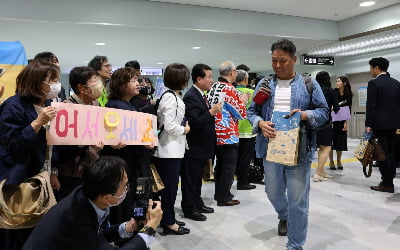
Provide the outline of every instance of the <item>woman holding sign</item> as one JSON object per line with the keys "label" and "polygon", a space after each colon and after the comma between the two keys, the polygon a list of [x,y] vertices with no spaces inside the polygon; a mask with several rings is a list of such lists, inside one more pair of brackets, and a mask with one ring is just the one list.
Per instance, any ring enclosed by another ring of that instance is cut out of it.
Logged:
{"label": "woman holding sign", "polygon": [[[339,170],[343,170],[343,166],[341,162],[342,151],[347,151],[347,136],[348,124],[347,120],[339,120],[335,121],[333,118],[333,131],[332,129],[333,136],[333,140],[332,149],[329,155],[330,163],[330,169],[335,170],[336,168],[333,159],[333,150],[336,150],[337,158],[337,167]],[[336,79],[336,90],[338,93],[339,108],[345,108],[351,110],[353,93],[352,93],[350,84],[349,79],[345,76],[341,76]]]}
{"label": "woman holding sign", "polygon": [[[60,200],[68,195],[77,187],[83,183],[81,178],[83,171],[87,166],[95,161],[99,156],[99,152],[103,146],[102,141],[97,145],[87,145],[83,146],[71,145],[60,145],[56,146],[58,154],[58,162],[52,166],[52,173],[51,177],[54,181],[58,179],[59,183],[55,182],[53,188],[58,190],[58,199]],[[103,84],[99,79],[95,70],[89,67],[83,66],[72,68],[69,75],[69,83],[74,93],[63,102],[68,103],[87,105],[99,106],[99,103],[96,99],[102,95],[103,91]]]}
{"label": "woman holding sign", "polygon": [[[150,176],[150,168],[149,168],[151,156],[148,148],[152,148],[152,146],[134,145],[125,146],[125,145],[120,144],[115,146],[105,146],[102,155],[107,155],[118,156],[127,162],[127,172],[130,188],[125,199],[120,206],[111,209],[110,217],[111,223],[121,223],[130,220],[132,216],[132,210],[134,206],[136,187],[137,186],[136,181],[138,177],[146,177]],[[130,102],[131,99],[139,94],[140,86],[138,82],[139,73],[140,72],[131,67],[125,67],[117,70],[112,74],[109,85],[109,90],[108,101],[105,107],[133,111],[137,111]]]}
{"label": "woman holding sign", "polygon": [[[52,99],[58,95],[57,89],[61,85],[59,82],[59,67],[50,63],[39,61],[33,61],[25,67],[23,71],[18,75],[16,85],[16,95],[9,98],[1,105],[0,114],[0,181],[6,179],[1,195],[15,192],[18,187],[25,179],[35,176],[45,168],[46,151],[51,151],[46,142],[46,132],[45,127],[56,115],[56,108],[48,106],[45,100]],[[0,249],[21,249],[25,241],[30,235],[32,228],[25,229],[0,229]],[[8,200],[7,196],[4,200]]]}
{"label": "woman holding sign", "polygon": [[170,90],[162,96],[157,112],[158,124],[161,131],[159,135],[159,144],[155,153],[155,164],[158,172],[165,186],[159,193],[162,203],[163,217],[160,224],[163,228],[165,234],[171,234],[180,235],[187,234],[191,231],[189,229],[177,224],[175,217],[174,205],[176,198],[178,186],[180,169],[185,152],[186,140],[186,135],[191,130],[185,118],[185,105],[179,94],[188,84],[190,74],[188,69],[185,65],[175,63],[167,66],[164,75],[164,80],[165,86]]}

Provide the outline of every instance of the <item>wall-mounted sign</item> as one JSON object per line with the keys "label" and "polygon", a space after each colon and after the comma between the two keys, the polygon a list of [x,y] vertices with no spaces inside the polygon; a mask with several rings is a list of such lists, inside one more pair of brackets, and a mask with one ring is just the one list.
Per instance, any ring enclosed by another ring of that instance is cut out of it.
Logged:
{"label": "wall-mounted sign", "polygon": [[163,69],[161,68],[145,67],[141,67],[140,72],[141,70],[141,75],[144,76],[162,76],[163,74]]}
{"label": "wall-mounted sign", "polygon": [[359,106],[366,106],[367,96],[367,87],[358,87],[358,91],[359,99]]}
{"label": "wall-mounted sign", "polygon": [[330,57],[326,56],[327,57],[309,56],[303,56],[303,64],[306,65],[323,65],[334,66],[334,57]]}

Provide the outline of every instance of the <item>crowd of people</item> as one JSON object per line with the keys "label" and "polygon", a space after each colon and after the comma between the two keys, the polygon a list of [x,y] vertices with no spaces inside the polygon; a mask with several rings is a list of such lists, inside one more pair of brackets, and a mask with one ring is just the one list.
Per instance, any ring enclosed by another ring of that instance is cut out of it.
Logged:
{"label": "crowd of people", "polygon": [[[281,39],[271,46],[273,76],[259,79],[254,90],[249,82],[249,68],[245,65],[236,66],[231,60],[220,64],[218,81],[214,81],[211,67],[205,64],[195,64],[190,72],[184,64],[174,63],[167,66],[163,78],[166,90],[157,102],[158,145],[104,145],[101,140],[95,145],[65,145],[49,146],[46,141],[46,127],[58,112],[50,103],[55,102],[99,106],[141,112],[144,107],[155,102],[152,97],[154,87],[149,79],[140,77],[140,64],[136,61],[127,62],[125,66],[114,71],[107,57],[95,56],[88,65],[73,68],[69,74],[69,84],[73,94],[67,98],[59,80],[60,71],[58,58],[51,52],[40,53],[25,67],[16,79],[16,94],[2,103],[0,110],[0,180],[6,180],[2,193],[12,193],[20,183],[49,167],[50,182],[58,202],[33,228],[13,229],[0,229],[0,249],[112,249],[116,247],[123,249],[147,249],[153,240],[158,226],[163,229],[163,234],[185,235],[191,232],[184,222],[176,219],[175,206],[180,179],[182,196],[181,207],[185,218],[197,221],[207,221],[206,214],[214,212],[214,208],[207,206],[201,196],[203,168],[215,157],[215,191],[214,196],[217,206],[235,206],[241,204],[230,191],[236,174],[238,191],[257,188],[249,182],[249,163],[256,158],[261,159],[265,172],[265,191],[278,216],[277,231],[279,235],[288,237],[287,249],[303,249],[307,234],[310,181],[326,181],[330,176],[323,167],[330,156],[330,169],[344,170],[341,160],[342,151],[347,151],[348,120],[333,120],[331,116],[347,105],[350,111],[353,97],[348,77],[341,76],[336,79],[336,89],[332,89],[329,74],[323,71],[317,74],[308,89],[306,77],[293,70],[296,62],[296,46],[288,39]],[[400,127],[399,121],[389,118],[400,112],[400,84],[387,74],[388,62],[385,58],[374,58],[370,62],[373,79],[368,85],[366,132],[374,132],[381,142],[387,157],[380,165],[383,181],[370,189],[386,192],[394,192],[395,165],[391,147],[395,129]],[[300,112],[300,139],[296,166],[291,166],[266,160],[267,147],[277,132],[271,118],[275,111],[289,112],[289,117]],[[132,217],[139,181],[151,176],[152,163],[166,187],[148,197],[146,216],[139,220]],[[319,146],[317,170],[311,178],[311,164],[317,145]],[[190,77],[194,83],[182,97],[182,92],[188,85]],[[262,102],[253,101],[260,92],[265,97]],[[333,159],[333,149],[337,155],[336,167]]]}

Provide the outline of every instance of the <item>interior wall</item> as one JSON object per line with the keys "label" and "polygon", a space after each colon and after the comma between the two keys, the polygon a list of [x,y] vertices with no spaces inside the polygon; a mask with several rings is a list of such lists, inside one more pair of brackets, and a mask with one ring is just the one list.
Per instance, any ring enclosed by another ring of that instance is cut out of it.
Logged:
{"label": "interior wall", "polygon": [[365,105],[360,105],[359,92],[359,87],[367,87],[368,83],[371,79],[371,76],[369,72],[365,72],[361,73],[349,74],[346,76],[348,76],[353,94],[354,94],[352,102],[352,108],[351,112],[352,118],[350,122],[350,130],[348,134],[349,138],[360,138],[365,130],[365,113],[366,109]]}

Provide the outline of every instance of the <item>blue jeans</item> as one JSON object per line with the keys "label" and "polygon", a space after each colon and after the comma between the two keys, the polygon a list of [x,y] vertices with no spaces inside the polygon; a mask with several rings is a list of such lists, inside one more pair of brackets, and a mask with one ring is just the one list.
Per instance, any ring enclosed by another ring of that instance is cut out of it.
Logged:
{"label": "blue jeans", "polygon": [[310,178],[310,170],[311,162],[300,163],[296,166],[288,166],[267,161],[264,158],[263,163],[265,171],[265,190],[270,201],[278,214],[278,218],[281,220],[287,220],[288,226],[288,242],[286,246],[289,249],[301,249],[305,242],[307,233],[309,202]]}

